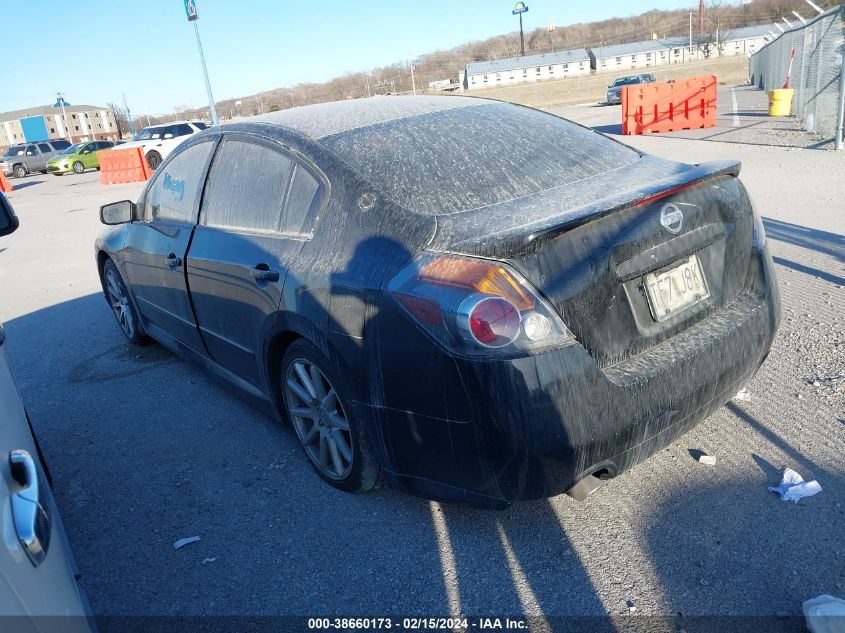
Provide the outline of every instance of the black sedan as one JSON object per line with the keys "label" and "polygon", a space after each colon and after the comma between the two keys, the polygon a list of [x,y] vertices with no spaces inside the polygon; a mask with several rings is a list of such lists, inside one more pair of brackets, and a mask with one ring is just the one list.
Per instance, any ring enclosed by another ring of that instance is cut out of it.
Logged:
{"label": "black sedan", "polygon": [[206,130],[186,141],[163,163],[139,199],[103,206],[100,218],[110,226],[96,242],[96,259],[106,298],[129,341],[140,343],[147,337],[200,362],[289,421],[317,473],[331,485],[350,492],[372,489],[383,476],[396,488],[431,498],[501,507],[514,500],[540,498],[567,492],[579,498],[673,441],[726,402],[751,379],[767,355],[779,321],[779,296],[761,222],[738,178],[739,163],[682,164],[651,157],[557,116],[510,104],[462,97],[389,97],[324,104],[288,110]]}

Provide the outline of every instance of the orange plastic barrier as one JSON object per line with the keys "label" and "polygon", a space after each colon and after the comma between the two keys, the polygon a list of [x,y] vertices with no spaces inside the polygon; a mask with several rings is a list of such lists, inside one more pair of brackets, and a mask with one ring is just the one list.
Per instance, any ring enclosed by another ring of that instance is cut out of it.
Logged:
{"label": "orange plastic barrier", "polygon": [[144,181],[151,177],[152,172],[143,153],[142,147],[137,148],[102,150],[97,152],[100,169],[100,183],[105,184],[113,184]]}
{"label": "orange plastic barrier", "polygon": [[11,192],[14,187],[0,170],[0,192]]}
{"label": "orange plastic barrier", "polygon": [[657,133],[688,129],[716,127],[716,77],[711,75],[678,80],[671,83],[657,83],[633,85],[623,87],[621,92],[622,108],[622,133],[626,135],[634,134]]}

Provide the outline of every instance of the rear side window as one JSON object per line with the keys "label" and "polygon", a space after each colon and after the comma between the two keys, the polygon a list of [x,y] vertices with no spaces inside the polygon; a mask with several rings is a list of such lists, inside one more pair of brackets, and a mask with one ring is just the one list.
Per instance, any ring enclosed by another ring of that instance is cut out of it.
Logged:
{"label": "rear side window", "polygon": [[144,220],[195,224],[194,208],[203,172],[213,146],[213,142],[204,142],[187,148],[157,170],[155,178],[147,193],[144,211]]}
{"label": "rear side window", "polygon": [[39,148],[42,153],[49,153],[53,151],[53,150],[49,145],[45,143],[42,143],[38,145]]}
{"label": "rear side window", "polygon": [[638,153],[595,132],[558,117],[523,107],[499,103],[456,108],[355,129],[322,139],[320,143],[346,161],[386,194],[405,208],[427,214],[449,214],[497,204],[590,177],[637,161]]}
{"label": "rear side window", "polygon": [[205,225],[254,232],[267,232],[296,235],[308,234],[314,221],[311,213],[320,182],[298,163],[278,150],[263,145],[237,140],[224,140],[210,171],[203,202],[202,221]]}
{"label": "rear side window", "polygon": [[191,135],[194,131],[189,124],[179,124],[174,126],[175,130],[172,130],[175,136]]}
{"label": "rear side window", "polygon": [[200,130],[204,130],[208,128],[207,127],[205,123],[201,121],[195,121],[193,122],[192,122],[194,126]]}

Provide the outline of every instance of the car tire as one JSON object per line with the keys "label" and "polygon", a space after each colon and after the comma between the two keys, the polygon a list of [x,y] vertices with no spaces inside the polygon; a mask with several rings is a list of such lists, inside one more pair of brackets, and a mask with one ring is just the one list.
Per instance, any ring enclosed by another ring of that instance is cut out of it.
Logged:
{"label": "car tire", "polygon": [[281,386],[284,411],[311,465],[322,479],[339,490],[355,493],[369,491],[379,483],[380,468],[371,446],[362,416],[366,415],[366,407],[356,407],[352,389],[333,363],[311,343],[300,338],[289,346],[281,361]]}
{"label": "car tire", "polygon": [[162,158],[158,151],[152,150],[146,154],[146,158],[149,166],[154,172],[162,162]]}
{"label": "car tire", "polygon": [[126,285],[113,261],[109,259],[104,262],[102,273],[102,283],[105,297],[114,314],[119,326],[129,342],[138,345],[148,342],[141,330],[138,316]]}
{"label": "car tire", "polygon": [[15,178],[22,178],[26,176],[27,172],[26,168],[22,165],[15,165],[13,169],[13,174]]}
{"label": "car tire", "polygon": [[58,172],[59,173],[54,172],[53,175],[57,177],[64,175],[62,174],[64,173]]}
{"label": "car tire", "polygon": [[81,161],[75,161],[72,165],[72,167],[73,171],[77,174],[81,174],[85,171],[85,167]]}

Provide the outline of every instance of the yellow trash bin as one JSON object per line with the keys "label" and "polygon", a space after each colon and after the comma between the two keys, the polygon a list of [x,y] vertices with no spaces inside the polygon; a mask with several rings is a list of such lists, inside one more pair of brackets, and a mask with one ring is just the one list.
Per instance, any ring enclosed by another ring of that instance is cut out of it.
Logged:
{"label": "yellow trash bin", "polygon": [[794,92],[794,89],[776,89],[769,92],[769,116],[788,116],[791,112],[791,104]]}

